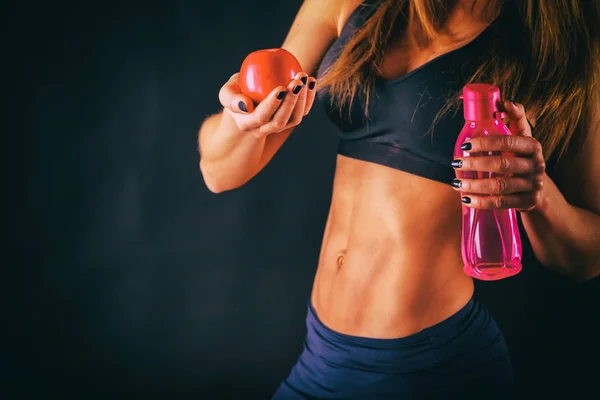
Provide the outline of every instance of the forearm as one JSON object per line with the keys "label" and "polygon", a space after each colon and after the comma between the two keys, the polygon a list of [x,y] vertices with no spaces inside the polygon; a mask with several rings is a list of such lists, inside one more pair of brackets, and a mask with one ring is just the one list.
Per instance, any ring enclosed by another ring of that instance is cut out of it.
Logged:
{"label": "forearm", "polygon": [[250,179],[260,162],[267,138],[257,138],[253,134],[241,131],[230,116],[224,113],[211,116],[205,120],[200,129],[198,137],[200,156],[200,168],[205,181],[210,190],[214,192],[220,192],[237,188]]}
{"label": "forearm", "polygon": [[539,205],[530,212],[522,213],[522,221],[531,243],[534,252],[539,261],[546,266],[577,280],[585,280],[590,279],[600,274],[600,215],[590,211],[569,204],[550,177],[544,176],[544,187]]}

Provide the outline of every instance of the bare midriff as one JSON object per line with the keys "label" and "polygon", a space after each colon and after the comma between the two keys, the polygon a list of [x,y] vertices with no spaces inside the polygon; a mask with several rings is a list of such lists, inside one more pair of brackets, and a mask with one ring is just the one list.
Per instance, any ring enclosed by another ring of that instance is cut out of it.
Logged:
{"label": "bare midriff", "polygon": [[397,338],[409,336],[442,321],[458,311],[468,302],[473,293],[473,281],[462,271],[461,244],[461,208],[460,195],[449,184],[438,182],[387,167],[338,155],[331,207],[324,235],[320,258],[312,294],[312,303],[321,321],[335,331],[349,335],[376,338]]}

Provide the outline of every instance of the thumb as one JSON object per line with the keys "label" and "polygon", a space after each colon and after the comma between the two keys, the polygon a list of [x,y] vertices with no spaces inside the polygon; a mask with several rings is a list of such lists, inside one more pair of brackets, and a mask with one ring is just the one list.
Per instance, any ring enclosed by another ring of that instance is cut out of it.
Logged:
{"label": "thumb", "polygon": [[238,82],[238,77],[239,73],[235,73],[221,88],[219,94],[219,99],[222,106],[229,109],[235,113],[251,113],[254,109],[254,103],[249,97],[242,94]]}
{"label": "thumb", "polygon": [[509,128],[512,134],[517,136],[521,136],[532,137],[532,133],[531,126],[527,118],[524,106],[522,104],[516,103],[508,100],[504,100],[503,107],[509,120]]}

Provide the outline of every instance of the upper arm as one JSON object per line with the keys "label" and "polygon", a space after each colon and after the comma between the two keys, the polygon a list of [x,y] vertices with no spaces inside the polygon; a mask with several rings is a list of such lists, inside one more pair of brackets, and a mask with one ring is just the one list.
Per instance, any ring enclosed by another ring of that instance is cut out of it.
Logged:
{"label": "upper arm", "polygon": [[580,163],[581,179],[577,179],[581,188],[581,197],[582,207],[586,208],[600,215],[600,107],[597,107],[594,114],[594,119],[590,125],[591,129],[587,137],[580,156]]}
{"label": "upper arm", "polygon": [[310,75],[314,73],[323,56],[331,44],[339,35],[341,27],[351,12],[362,1],[354,0],[350,1],[344,0],[305,0],[302,5],[284,41],[282,47],[294,54],[300,63],[304,71]]}
{"label": "upper arm", "polygon": [[582,146],[572,162],[563,175],[564,194],[569,202],[578,207],[583,208],[600,215],[600,101],[596,101],[590,114],[591,120],[587,125],[588,131]]}
{"label": "upper arm", "polygon": [[[305,0],[299,10],[281,48],[288,50],[297,58],[305,72],[313,76],[321,60],[332,43],[338,37],[343,25],[350,14],[362,1],[354,0],[350,1],[344,0]],[[261,160],[257,168],[256,174],[268,163],[290,135],[294,128],[290,128],[281,132],[269,135],[266,141]]]}

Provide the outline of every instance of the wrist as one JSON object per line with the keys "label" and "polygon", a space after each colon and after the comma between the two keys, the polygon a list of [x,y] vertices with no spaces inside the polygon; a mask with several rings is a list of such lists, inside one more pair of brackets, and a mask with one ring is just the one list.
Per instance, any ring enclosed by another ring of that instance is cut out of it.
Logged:
{"label": "wrist", "polygon": [[566,205],[568,205],[568,203],[562,194],[549,176],[544,172],[543,184],[538,196],[538,200],[533,208],[528,211],[520,211],[524,214],[531,214],[544,216],[548,216],[551,209],[561,208]]}

